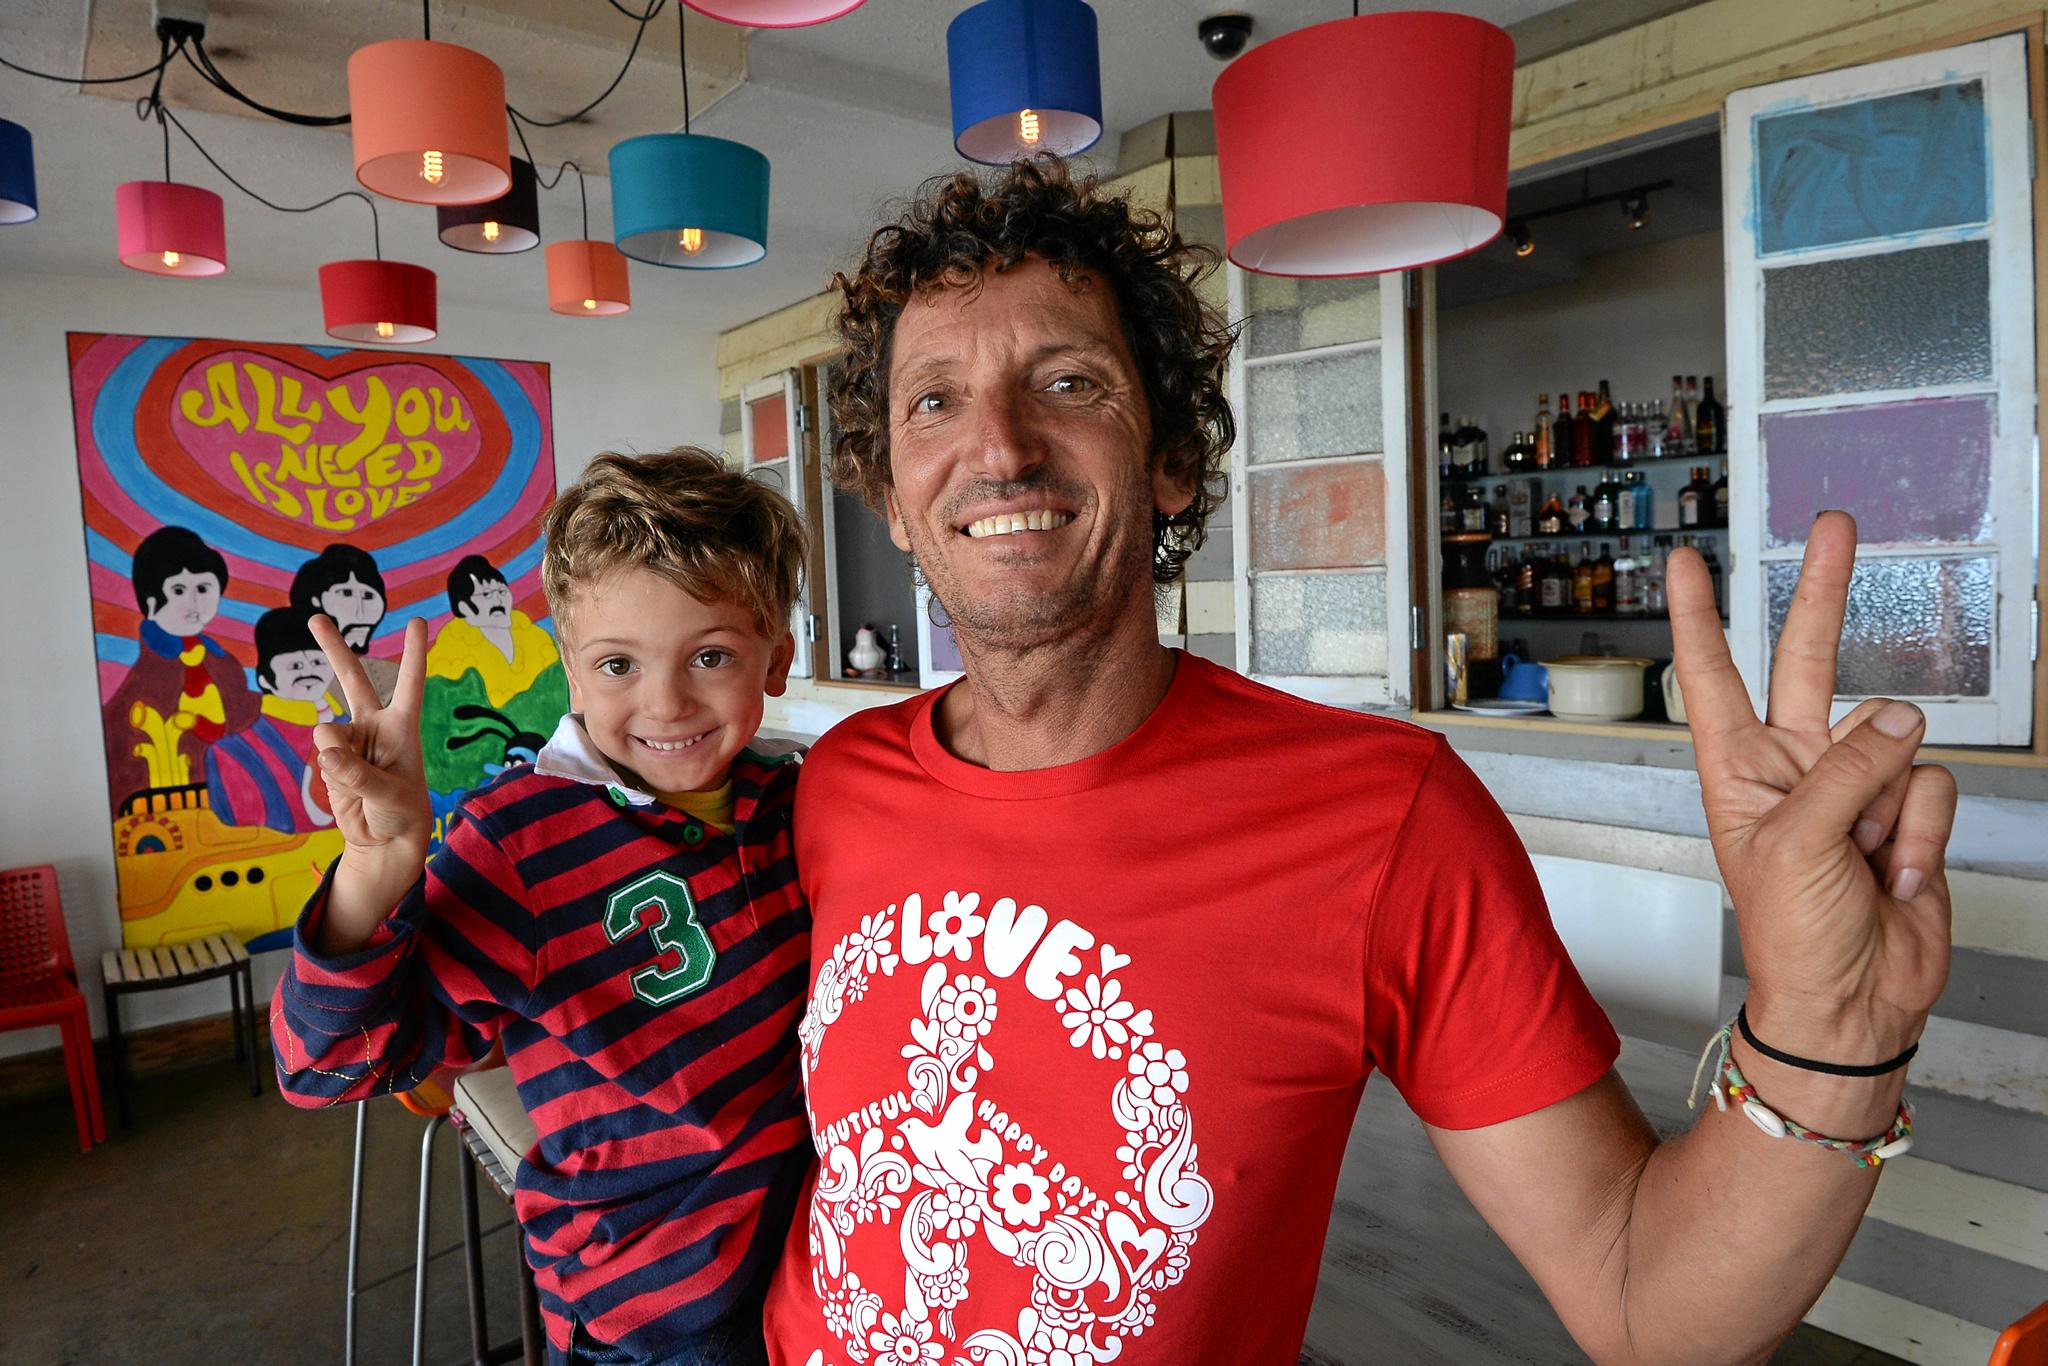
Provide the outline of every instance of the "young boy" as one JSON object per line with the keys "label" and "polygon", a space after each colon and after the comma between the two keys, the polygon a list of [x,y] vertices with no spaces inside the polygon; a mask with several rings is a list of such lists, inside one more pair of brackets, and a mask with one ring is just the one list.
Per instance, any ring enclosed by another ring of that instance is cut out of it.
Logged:
{"label": "young boy", "polygon": [[431,823],[419,738],[426,632],[411,622],[392,706],[380,708],[357,659],[324,617],[314,624],[345,688],[352,719],[320,728],[318,757],[347,846],[298,923],[293,959],[274,998],[273,1035],[282,1090],[293,1103],[313,1108],[413,1088],[439,1065],[465,1066],[500,1042],[540,1137],[519,1167],[516,1205],[556,1361],[764,1362],[760,1301],[798,1196],[810,1149],[794,1060],[806,984],[809,918],[792,870],[790,823],[796,756],[752,746],[765,696],[781,694],[795,645],[786,626],[800,579],[804,534],[787,502],[696,448],[649,456],[600,455],[547,513],[542,579],[562,641],[573,707],[533,767],[514,767],[472,795],[421,877]]}

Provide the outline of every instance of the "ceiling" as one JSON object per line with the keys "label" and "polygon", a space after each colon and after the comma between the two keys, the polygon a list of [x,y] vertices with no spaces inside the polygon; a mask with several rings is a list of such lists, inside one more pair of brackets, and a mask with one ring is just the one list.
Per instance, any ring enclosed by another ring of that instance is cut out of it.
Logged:
{"label": "ceiling", "polygon": [[[923,177],[962,165],[950,146],[944,31],[961,0],[872,0],[848,16],[813,28],[745,33],[692,19],[689,32],[694,129],[758,146],[773,163],[769,256],[757,266],[726,272],[665,272],[635,267],[636,313],[656,309],[692,331],[724,329],[815,293],[861,246],[881,206],[910,192]],[[108,201],[118,180],[161,173],[161,142],[133,118],[131,104],[148,83],[93,88],[102,100],[0,69],[0,110],[35,131],[45,213],[36,224],[0,231],[0,268],[115,276],[111,242],[64,228],[63,204]],[[345,107],[344,54],[367,40],[419,34],[420,10],[408,0],[212,0],[207,43],[229,78],[260,100],[296,110],[337,114]],[[1171,110],[1205,108],[1219,66],[1196,41],[1197,20],[1233,6],[1255,17],[1254,42],[1349,12],[1328,0],[1097,0],[1107,134],[1092,155],[1099,169],[1113,169],[1119,134]],[[637,25],[600,0],[446,0],[434,9],[434,36],[473,45],[506,68],[509,101],[530,114],[560,116],[589,101],[616,75]],[[296,128],[248,113],[180,69],[166,84],[166,98],[213,154],[242,181],[278,202],[304,204],[353,186],[347,130]],[[138,70],[156,58],[146,0],[4,0],[10,16],[0,35],[0,57],[46,71],[96,75]],[[176,172],[227,197],[232,279],[246,285],[305,288],[317,260],[367,253],[365,212],[350,202],[288,221],[240,197],[186,148],[173,146]],[[543,166],[571,158],[602,168],[604,148],[625,136],[679,125],[675,18],[665,5],[617,92],[579,126],[533,133],[533,150]],[[430,209],[381,202],[385,254],[430,264],[441,276],[444,301],[499,305],[543,293],[541,252],[506,258],[471,257],[439,246]],[[1561,0],[1466,0],[1436,6],[1510,25],[1560,8]],[[543,198],[543,231],[550,238],[580,234],[574,180]],[[592,177],[592,235],[609,235],[608,184]],[[1402,0],[1378,0],[1365,10],[1415,8]]]}

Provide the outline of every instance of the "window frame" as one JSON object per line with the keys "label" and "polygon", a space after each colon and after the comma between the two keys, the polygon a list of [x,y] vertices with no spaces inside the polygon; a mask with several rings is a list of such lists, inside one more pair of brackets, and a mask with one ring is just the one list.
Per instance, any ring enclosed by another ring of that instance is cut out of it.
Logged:
{"label": "window frame", "polygon": [[[789,624],[795,643],[789,677],[808,680],[816,676],[817,623],[811,608],[814,532],[815,522],[809,512],[807,478],[816,466],[805,438],[802,377],[796,368],[789,368],[743,386],[740,396],[741,439],[740,444],[741,472],[751,478],[757,468],[787,465],[783,492],[794,507],[805,530],[807,571],[804,584],[792,605]],[[780,394],[784,403],[786,455],[770,462],[757,462],[754,457],[756,434],[755,403]]]}

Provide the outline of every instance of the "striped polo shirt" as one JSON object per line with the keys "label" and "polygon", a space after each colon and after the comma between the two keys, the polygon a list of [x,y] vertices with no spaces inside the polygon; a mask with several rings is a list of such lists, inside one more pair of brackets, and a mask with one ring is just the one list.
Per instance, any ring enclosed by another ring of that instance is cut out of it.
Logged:
{"label": "striped polo shirt", "polygon": [[735,831],[728,835],[611,777],[572,715],[533,766],[513,768],[467,798],[423,878],[359,953],[324,957],[311,948],[328,893],[324,884],[299,919],[292,960],[274,996],[272,1033],[283,1094],[308,1109],[414,1088],[439,1066],[467,1066],[500,1041],[539,1138],[518,1169],[516,1204],[551,1341],[566,1347],[570,1314],[594,1337],[644,1355],[711,1325],[758,1283],[786,1232],[810,1151],[795,1066],[796,1030],[806,987],[810,919],[792,864],[791,817],[797,757],[759,741],[732,765]]}

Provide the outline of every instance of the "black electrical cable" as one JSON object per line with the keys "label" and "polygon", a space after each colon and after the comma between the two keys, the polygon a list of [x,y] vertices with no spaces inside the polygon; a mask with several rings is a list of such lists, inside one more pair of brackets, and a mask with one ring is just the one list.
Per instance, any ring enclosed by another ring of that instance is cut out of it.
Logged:
{"label": "black electrical cable", "polygon": [[614,92],[630,69],[649,23],[660,14],[668,0],[656,0],[645,13],[620,10],[637,21],[639,27],[623,64],[608,86],[593,100],[571,114],[552,120],[537,119],[508,104],[508,111],[514,119],[537,128],[561,127],[574,122],[593,110]]}
{"label": "black electrical cable", "polygon": [[373,222],[373,247],[376,257],[381,260],[381,222],[376,203],[370,195],[358,190],[345,190],[308,206],[293,206],[276,203],[246,186],[226,170],[167,107],[159,105],[158,110],[226,181],[246,196],[274,211],[289,213],[310,213],[346,198],[359,199],[369,207]]}
{"label": "black electrical cable", "polygon": [[423,37],[428,41],[432,41],[431,24],[431,0],[422,0],[423,20]]}
{"label": "black electrical cable", "polygon": [[166,54],[158,64],[133,74],[111,78],[90,78],[55,75],[30,69],[0,57],[0,65],[21,74],[61,84],[74,85],[103,85],[124,83],[160,74],[176,54]]}
{"label": "black electrical cable", "polygon": [[682,84],[684,121],[683,132],[688,135],[691,123],[688,80],[686,38],[687,27],[685,6],[678,4],[679,68]]}
{"label": "black electrical cable", "polygon": [[314,116],[276,108],[260,102],[239,89],[219,70],[206,50],[203,38],[194,38],[189,45],[189,50],[181,43],[180,50],[185,52],[187,61],[200,76],[217,89],[248,107],[275,119],[300,126],[317,127],[346,126],[352,121],[350,115],[330,116]]}

